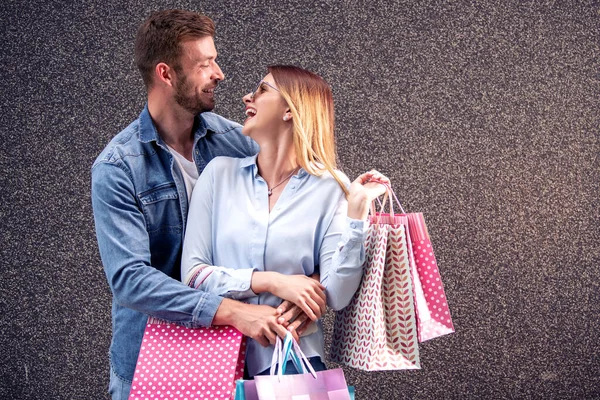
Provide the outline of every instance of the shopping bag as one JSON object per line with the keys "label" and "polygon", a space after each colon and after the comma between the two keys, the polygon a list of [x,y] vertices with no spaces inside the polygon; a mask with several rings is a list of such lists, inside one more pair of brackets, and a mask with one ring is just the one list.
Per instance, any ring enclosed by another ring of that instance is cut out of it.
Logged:
{"label": "shopping bag", "polygon": [[[246,394],[245,400],[327,400],[352,400],[350,392],[354,393],[353,388],[349,389],[346,382],[342,368],[316,372],[289,332],[283,342],[278,338],[273,357],[270,375],[255,376],[253,383],[244,380],[244,387]],[[299,374],[285,375],[285,366],[289,357],[294,361],[297,370],[304,372]],[[257,397],[254,397],[253,386]]]}
{"label": "shopping bag", "polygon": [[209,328],[189,328],[155,319],[149,318],[145,331],[133,379],[129,400],[139,400],[169,398],[184,398],[189,400],[212,399],[233,400],[236,379],[242,378],[244,369],[245,347],[244,336],[236,329],[230,326],[224,326]]}
{"label": "shopping bag", "polygon": [[236,381],[235,398],[234,400],[258,400],[258,396],[256,390],[255,382],[252,380],[246,380],[240,379]]}
{"label": "shopping bag", "polygon": [[454,329],[444,289],[431,242],[422,213],[407,213],[407,220],[410,239],[409,247],[413,254],[411,268],[413,281],[417,322],[418,341],[421,342],[454,332]]}
{"label": "shopping bag", "polygon": [[454,332],[454,329],[445,293],[428,231],[422,213],[406,213],[393,191],[390,187],[389,192],[406,218],[403,222],[407,231],[407,243],[413,286],[413,291],[417,324],[418,341],[421,342]]}
{"label": "shopping bag", "polygon": [[[256,388],[255,382],[252,380],[239,380],[235,382],[237,384],[235,400],[259,400]],[[350,400],[355,400],[355,390],[354,386],[348,386],[348,391]]]}
{"label": "shopping bag", "polygon": [[406,215],[394,214],[390,196],[390,214],[374,213],[369,216],[370,224],[365,245],[366,256],[363,279],[357,291],[348,306],[336,313],[330,354],[332,361],[367,371],[384,370],[420,369],[420,365],[415,312],[406,227],[408,223]]}
{"label": "shopping bag", "polygon": [[[259,400],[256,388],[255,382],[252,380],[237,380],[236,383],[236,395],[235,400]],[[348,386],[349,396],[350,400],[355,400],[355,390],[354,386]]]}

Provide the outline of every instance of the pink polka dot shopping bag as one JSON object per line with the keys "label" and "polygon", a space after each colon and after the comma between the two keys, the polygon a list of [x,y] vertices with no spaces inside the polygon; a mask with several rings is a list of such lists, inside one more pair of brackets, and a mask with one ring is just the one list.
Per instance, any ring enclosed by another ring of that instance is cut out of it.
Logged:
{"label": "pink polka dot shopping bag", "polygon": [[422,213],[407,213],[407,219],[412,251],[412,256],[410,260],[414,288],[417,322],[418,341],[421,342],[455,332],[435,255]]}
{"label": "pink polka dot shopping bag", "polygon": [[129,400],[176,399],[198,400],[203,399],[217,399],[228,400],[234,398],[235,381],[243,377],[245,350],[245,341],[243,335],[236,329],[230,326],[225,326],[210,328],[188,328],[149,317],[137,363]]}

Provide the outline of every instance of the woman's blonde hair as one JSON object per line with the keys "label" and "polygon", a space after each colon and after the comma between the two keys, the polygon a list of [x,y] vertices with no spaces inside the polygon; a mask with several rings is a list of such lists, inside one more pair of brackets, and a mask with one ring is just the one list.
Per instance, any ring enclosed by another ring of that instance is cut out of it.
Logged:
{"label": "woman's blonde hair", "polygon": [[332,90],[324,79],[314,73],[298,67],[285,65],[274,65],[268,67],[281,94],[289,106],[293,119],[293,140],[296,156],[301,167],[309,173],[316,176],[320,176],[327,171],[334,177],[346,195],[349,194],[346,186],[335,171],[337,158],[334,133],[334,110]]}

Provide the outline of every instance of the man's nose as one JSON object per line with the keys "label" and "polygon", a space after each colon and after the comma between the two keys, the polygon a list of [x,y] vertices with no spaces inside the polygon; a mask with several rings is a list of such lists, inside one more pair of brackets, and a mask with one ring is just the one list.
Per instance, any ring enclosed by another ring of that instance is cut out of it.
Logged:
{"label": "man's nose", "polygon": [[215,67],[213,70],[213,79],[221,81],[224,80],[224,74],[218,64],[215,61]]}

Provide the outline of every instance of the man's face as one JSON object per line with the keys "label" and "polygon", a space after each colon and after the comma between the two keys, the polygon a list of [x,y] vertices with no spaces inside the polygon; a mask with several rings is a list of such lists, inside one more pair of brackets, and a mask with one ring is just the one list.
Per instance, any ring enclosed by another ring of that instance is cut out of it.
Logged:
{"label": "man's face", "polygon": [[212,37],[205,37],[200,39],[190,40],[182,43],[182,55],[180,58],[179,67],[175,71],[175,81],[174,86],[176,103],[189,112],[194,115],[203,112],[212,110],[215,106],[214,91],[219,81],[223,80],[224,76],[220,68],[216,62],[217,52]]}

